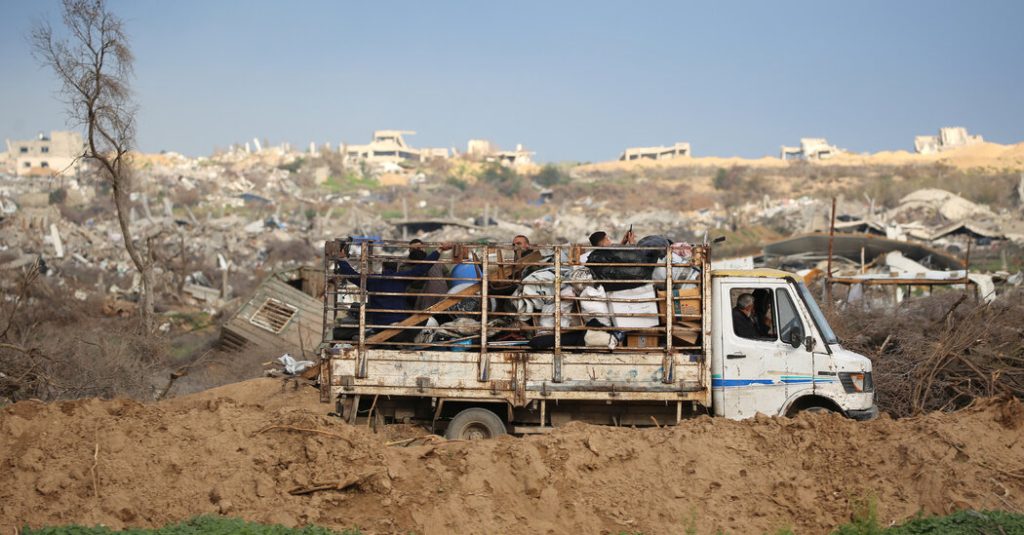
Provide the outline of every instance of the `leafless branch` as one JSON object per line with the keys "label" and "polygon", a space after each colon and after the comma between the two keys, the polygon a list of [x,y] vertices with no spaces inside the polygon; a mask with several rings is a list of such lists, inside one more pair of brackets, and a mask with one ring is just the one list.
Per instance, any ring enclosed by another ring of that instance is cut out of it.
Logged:
{"label": "leafless branch", "polygon": [[130,84],[134,60],[123,21],[108,9],[104,0],[63,0],[62,21],[68,35],[59,37],[48,22],[37,23],[30,36],[34,55],[43,65],[51,67],[61,84],[60,93],[67,108],[68,117],[79,126],[86,127],[86,148],[81,158],[98,163],[100,176],[110,184],[126,251],[142,278],[141,312],[144,326],[148,332],[153,329],[153,265],[150,255],[141,253],[134,240],[128,216],[129,196],[134,178],[130,154],[134,144],[136,107],[134,103]]}

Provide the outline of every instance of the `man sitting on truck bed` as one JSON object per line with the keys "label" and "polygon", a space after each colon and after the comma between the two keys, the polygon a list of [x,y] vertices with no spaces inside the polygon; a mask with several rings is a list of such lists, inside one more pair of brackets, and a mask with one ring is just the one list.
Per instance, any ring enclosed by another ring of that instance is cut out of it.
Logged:
{"label": "man sitting on truck bed", "polygon": [[[366,290],[372,292],[399,294],[407,294],[409,286],[418,281],[402,279],[397,277],[424,277],[434,264],[428,263],[419,264],[403,270],[398,270],[398,261],[385,261],[380,275],[367,275]],[[366,321],[368,325],[389,325],[403,321],[410,315],[404,311],[411,310],[407,295],[370,295],[367,305],[369,309],[389,309],[397,312],[367,312]],[[335,273],[343,275],[351,282],[358,285],[360,275],[347,261],[347,252],[343,249],[340,253],[342,259],[335,264]],[[393,341],[408,341],[415,337],[417,330],[406,329],[391,339]],[[444,243],[437,250],[426,256],[425,260],[433,262],[439,259],[441,251],[452,249],[452,244]]]}
{"label": "man sitting on truck bed", "polygon": [[[611,247],[613,244],[607,233],[603,231],[596,231],[589,236],[589,242],[594,247]],[[620,245],[636,245],[636,235],[632,230],[628,230],[620,242]],[[585,264],[593,251],[589,250],[580,255],[579,260],[580,264]]]}

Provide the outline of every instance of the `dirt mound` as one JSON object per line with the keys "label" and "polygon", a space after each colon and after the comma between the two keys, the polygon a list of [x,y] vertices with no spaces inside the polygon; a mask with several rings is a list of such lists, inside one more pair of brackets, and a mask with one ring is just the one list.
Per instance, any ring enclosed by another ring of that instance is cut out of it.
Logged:
{"label": "dirt mound", "polygon": [[113,527],[157,525],[203,513],[223,513],[258,521],[362,528],[369,533],[590,533],[632,531],[678,534],[694,521],[698,531],[765,532],[789,525],[802,533],[821,533],[849,520],[851,502],[875,495],[882,522],[904,519],[919,512],[938,513],[965,508],[1024,509],[1024,409],[1017,399],[985,400],[955,414],[934,413],[920,418],[857,423],[830,414],[738,422],[701,417],[674,428],[639,430],[571,425],[544,436],[476,442],[419,441],[407,447],[385,445],[391,437],[344,424],[324,414],[332,407],[316,403],[317,393],[263,378],[157,404],[94,400],[54,403],[22,402],[0,409],[0,521],[3,531],[22,524],[103,523]]}

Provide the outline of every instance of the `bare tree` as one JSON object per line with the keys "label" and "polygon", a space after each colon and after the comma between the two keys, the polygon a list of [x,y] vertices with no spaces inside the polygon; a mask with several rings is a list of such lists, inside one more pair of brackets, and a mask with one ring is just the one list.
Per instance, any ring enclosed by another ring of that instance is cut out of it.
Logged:
{"label": "bare tree", "polygon": [[104,0],[63,0],[62,18],[68,37],[57,36],[48,22],[37,23],[30,36],[36,58],[44,65],[52,68],[62,85],[60,92],[66,104],[69,119],[86,129],[86,145],[82,158],[96,163],[101,177],[110,185],[126,250],[140,275],[142,283],[140,306],[142,322],[147,332],[153,330],[154,300],[153,263],[151,254],[141,254],[133,238],[129,218],[131,187],[134,178],[130,154],[134,142],[136,106],[133,101],[129,81],[133,73],[133,57],[122,20],[108,10]]}

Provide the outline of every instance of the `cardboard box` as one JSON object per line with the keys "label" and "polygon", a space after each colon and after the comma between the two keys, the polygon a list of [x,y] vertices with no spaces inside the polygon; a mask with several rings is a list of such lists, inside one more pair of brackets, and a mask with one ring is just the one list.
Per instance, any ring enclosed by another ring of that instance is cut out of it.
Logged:
{"label": "cardboard box", "polygon": [[[701,314],[699,291],[697,288],[673,288],[674,300],[674,312],[676,317],[674,322],[676,324],[686,321],[682,316],[690,316],[689,321],[694,321],[693,316]],[[664,290],[657,290],[657,296],[658,300],[657,302],[659,317],[659,324],[664,324],[663,319],[665,315],[666,293]]]}
{"label": "cardboard box", "polygon": [[[633,328],[646,328],[658,326],[660,322],[657,316],[658,306],[654,301],[656,297],[653,285],[649,284],[632,289],[607,292],[608,297],[612,299],[622,299],[647,300],[642,302],[609,302],[609,310],[613,315],[613,325],[624,329]],[[631,316],[622,316],[625,314],[650,314],[650,316],[641,317]]]}
{"label": "cardboard box", "polygon": [[635,348],[655,348],[660,346],[659,340],[660,336],[649,334],[640,335],[636,334],[627,334],[625,346]]}

